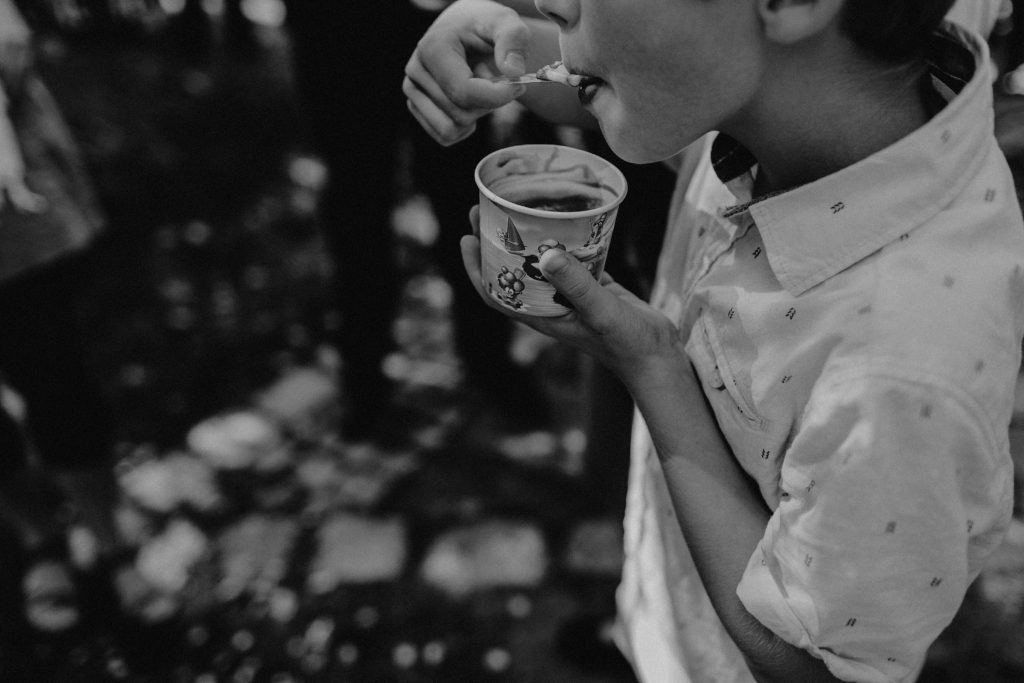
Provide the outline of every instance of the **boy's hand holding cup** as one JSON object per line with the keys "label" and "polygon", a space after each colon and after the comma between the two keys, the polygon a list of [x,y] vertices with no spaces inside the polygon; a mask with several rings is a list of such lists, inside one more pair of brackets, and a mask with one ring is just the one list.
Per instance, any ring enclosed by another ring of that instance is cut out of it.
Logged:
{"label": "boy's hand holding cup", "polygon": [[619,170],[602,158],[574,148],[546,144],[511,147],[494,152],[481,161],[475,174],[480,192],[480,204],[469,215],[478,237],[465,236],[461,244],[466,268],[480,295],[494,308],[595,358],[623,380],[628,388],[686,366],[675,325],[667,317],[619,285],[603,272],[618,207],[626,193],[626,182]]}
{"label": "boy's hand holding cup", "polygon": [[622,173],[608,161],[583,150],[552,144],[534,144],[505,148],[489,154],[477,166],[475,176],[479,191],[480,284],[485,295],[505,309],[524,315],[550,317],[565,315],[572,309],[569,301],[553,287],[540,269],[540,261],[550,249],[569,254],[586,267],[596,281],[601,278],[618,209],[627,192],[626,181]]}

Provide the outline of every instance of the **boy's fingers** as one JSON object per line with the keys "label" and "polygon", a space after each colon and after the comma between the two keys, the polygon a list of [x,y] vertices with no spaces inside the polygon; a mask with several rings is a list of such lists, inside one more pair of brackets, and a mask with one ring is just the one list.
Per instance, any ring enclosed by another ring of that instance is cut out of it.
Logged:
{"label": "boy's fingers", "polygon": [[468,137],[476,130],[476,123],[461,127],[457,125],[421,93],[415,92],[407,96],[407,107],[422,128],[439,143],[445,146],[450,146]]}
{"label": "boy's fingers", "polygon": [[497,14],[491,27],[493,38],[495,63],[502,74],[509,76],[519,76],[525,73],[526,67],[526,62],[525,58],[531,41],[531,31],[515,10],[509,10]]}
{"label": "boy's fingers", "polygon": [[[454,106],[467,111],[496,109],[510,102],[522,93],[522,88],[508,84],[499,84],[475,76],[461,44],[452,44],[441,40],[421,41],[416,53],[406,66],[406,74],[420,87],[429,80],[437,84],[441,95],[441,101],[452,102]],[[422,67],[422,74],[417,70]]]}
{"label": "boy's fingers", "polygon": [[489,299],[485,294],[481,280],[480,249],[479,240],[475,237],[471,235],[464,235],[460,240],[460,248],[465,270],[478,294],[489,303]]}
{"label": "boy's fingers", "polygon": [[19,182],[10,185],[6,188],[8,197],[12,206],[21,212],[26,213],[38,213],[46,209],[47,205],[46,199],[42,196],[35,193],[28,189],[24,184]]}
{"label": "boy's fingers", "polygon": [[424,67],[415,53],[409,60],[406,66],[402,87],[403,92],[408,98],[413,99],[417,93],[425,99],[431,101],[436,108],[453,121],[456,125],[465,127],[474,125],[475,121],[490,112],[491,108],[482,107],[472,108],[465,108],[452,101],[434,78]]}
{"label": "boy's fingers", "polygon": [[464,268],[475,290],[487,306],[513,318],[518,317],[496,301],[493,296],[489,295],[482,281],[482,275],[480,245],[478,238],[472,235],[464,235],[460,240],[460,247]]}
{"label": "boy's fingers", "polygon": [[548,249],[541,257],[538,264],[547,279],[572,305],[582,318],[593,324],[599,324],[611,313],[607,297],[611,296],[594,278],[589,271],[575,259],[560,249]]}
{"label": "boy's fingers", "polygon": [[479,239],[480,230],[479,227],[479,205],[473,205],[469,212],[469,219],[471,226],[473,236]]}

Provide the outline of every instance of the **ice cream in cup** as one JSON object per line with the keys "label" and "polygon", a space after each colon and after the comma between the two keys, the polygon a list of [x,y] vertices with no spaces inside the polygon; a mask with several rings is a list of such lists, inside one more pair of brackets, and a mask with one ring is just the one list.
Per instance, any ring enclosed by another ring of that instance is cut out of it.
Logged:
{"label": "ice cream in cup", "polygon": [[626,194],[627,184],[622,172],[605,159],[580,149],[555,144],[532,144],[503,148],[484,157],[476,167],[475,178],[480,194],[479,203],[482,284],[488,295],[505,307],[526,315],[553,317],[569,313],[568,303],[543,276],[538,265],[541,255],[550,248],[559,248],[576,257],[598,279],[603,271],[618,208]]}

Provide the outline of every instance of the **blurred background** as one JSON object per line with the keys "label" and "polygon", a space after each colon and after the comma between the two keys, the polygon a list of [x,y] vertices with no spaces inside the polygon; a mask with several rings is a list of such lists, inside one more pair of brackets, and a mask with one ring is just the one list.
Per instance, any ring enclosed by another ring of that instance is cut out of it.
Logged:
{"label": "blurred background", "polygon": [[[423,137],[404,108],[400,70],[419,35],[446,2],[398,0],[356,4],[330,0],[29,0],[0,2],[0,72],[22,166],[0,163],[7,198],[0,225],[0,339],[0,436],[0,681],[273,681],[449,681],[626,682],[634,680],[610,640],[621,547],[630,404],[622,389],[587,360],[489,312],[464,280],[456,244],[476,195],[471,169],[488,149],[524,140],[556,140],[607,154],[600,141],[582,131],[546,126],[512,106],[485,120],[471,139],[446,151]],[[1024,388],[1010,433],[1019,474],[1015,525],[952,624],[934,646],[922,681],[1022,681],[1024,671]],[[673,181],[661,167],[626,167],[631,186],[608,269],[640,295],[648,290],[666,207],[655,201]],[[996,64],[997,128],[1021,189],[1024,179],[1024,86],[1012,68],[1024,61],[1009,2],[991,34]],[[22,170],[30,193],[9,179]]]}

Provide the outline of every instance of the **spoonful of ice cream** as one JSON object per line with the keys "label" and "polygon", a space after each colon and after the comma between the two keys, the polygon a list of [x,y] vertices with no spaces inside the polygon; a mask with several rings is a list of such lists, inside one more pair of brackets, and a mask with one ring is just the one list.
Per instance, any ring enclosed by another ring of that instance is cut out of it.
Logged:
{"label": "spoonful of ice cream", "polygon": [[499,76],[488,79],[495,83],[520,84],[545,83],[559,83],[572,87],[579,87],[586,84],[589,77],[582,74],[570,73],[561,61],[556,61],[549,65],[544,66],[534,73],[528,73],[517,77]]}

